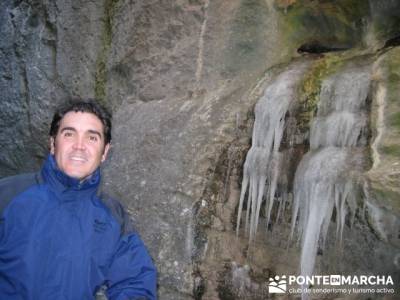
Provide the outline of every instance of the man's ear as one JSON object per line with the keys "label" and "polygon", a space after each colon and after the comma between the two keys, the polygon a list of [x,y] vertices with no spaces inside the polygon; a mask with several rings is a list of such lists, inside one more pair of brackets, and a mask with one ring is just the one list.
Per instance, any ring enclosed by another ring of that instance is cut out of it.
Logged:
{"label": "man's ear", "polygon": [[49,142],[50,153],[53,155],[55,154],[55,141],[54,137],[50,137]]}
{"label": "man's ear", "polygon": [[104,162],[106,159],[109,151],[111,147],[111,144],[109,143],[107,143],[104,148],[104,150],[102,156],[101,162]]}

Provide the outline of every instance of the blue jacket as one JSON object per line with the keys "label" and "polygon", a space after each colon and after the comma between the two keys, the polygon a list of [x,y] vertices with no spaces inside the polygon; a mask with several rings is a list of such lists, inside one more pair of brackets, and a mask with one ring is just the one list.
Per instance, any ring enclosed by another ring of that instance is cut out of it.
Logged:
{"label": "blue jacket", "polygon": [[94,299],[96,292],[106,287],[106,294],[109,300],[143,299],[156,299],[156,270],[148,253],[138,234],[134,232],[127,216],[119,203],[107,197],[99,196],[100,171],[98,170],[87,180],[83,182],[68,176],[58,169],[53,156],[49,155],[40,173],[15,176],[0,180],[0,299],[14,300],[18,299],[47,300],[79,300]]}

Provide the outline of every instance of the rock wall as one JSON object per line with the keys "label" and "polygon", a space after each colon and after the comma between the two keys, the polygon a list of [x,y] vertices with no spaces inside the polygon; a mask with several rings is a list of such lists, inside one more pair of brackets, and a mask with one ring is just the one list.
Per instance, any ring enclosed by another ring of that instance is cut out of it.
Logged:
{"label": "rock wall", "polygon": [[[296,165],[307,149],[308,124],[315,112],[321,80],[344,61],[365,60],[374,65],[373,84],[370,92],[371,166],[368,176],[367,214],[365,221],[361,219],[345,239],[347,271],[361,272],[369,269],[365,256],[377,249],[371,271],[394,272],[398,266],[399,241],[398,236],[399,216],[398,90],[399,76],[399,21],[400,5],[394,0],[380,1],[242,0],[192,0],[158,1],[109,0],[93,1],[3,0],[0,4],[0,87],[3,92],[0,104],[0,177],[38,168],[46,153],[48,124],[55,106],[71,96],[97,97],[114,112],[113,147],[110,159],[104,166],[104,185],[126,204],[159,269],[159,299],[266,299],[261,287],[272,274],[297,273],[299,249],[294,246],[289,248],[287,257],[280,255],[289,234],[288,219],[275,227],[267,240],[261,229],[255,243],[249,247],[246,237],[236,237],[234,232],[244,157],[250,145],[254,106],[265,86],[293,60],[307,60],[312,66],[302,81],[298,105],[293,113],[294,131],[298,141],[293,151],[295,159],[287,166],[290,187]],[[340,256],[329,250],[317,264],[325,270],[333,270]],[[390,253],[381,262],[381,253]]]}

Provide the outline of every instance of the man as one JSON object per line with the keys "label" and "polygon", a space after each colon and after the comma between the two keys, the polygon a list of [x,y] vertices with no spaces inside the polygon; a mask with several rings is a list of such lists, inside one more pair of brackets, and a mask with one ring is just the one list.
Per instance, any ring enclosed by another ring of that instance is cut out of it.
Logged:
{"label": "man", "polygon": [[156,299],[156,270],[146,249],[139,237],[133,230],[128,217],[119,203],[99,193],[100,173],[99,165],[105,160],[110,149],[111,133],[111,121],[107,111],[92,100],[75,102],[62,108],[55,113],[50,130],[50,152],[40,172],[5,178],[0,181],[0,299],[74,300],[95,299],[95,294],[104,290],[109,300],[144,299]]}

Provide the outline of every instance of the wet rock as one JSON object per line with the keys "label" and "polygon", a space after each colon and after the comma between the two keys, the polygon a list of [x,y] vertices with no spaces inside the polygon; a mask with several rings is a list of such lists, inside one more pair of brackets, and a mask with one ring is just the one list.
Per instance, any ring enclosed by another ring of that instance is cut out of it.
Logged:
{"label": "wet rock", "polygon": [[[324,52],[323,56],[310,58],[313,68],[302,80],[298,101],[286,116],[291,121],[284,133],[282,149],[285,153],[284,167],[288,174],[281,183],[291,190],[297,164],[309,147],[310,120],[315,116],[322,79],[338,68],[342,62],[369,53],[371,57],[389,39],[398,36],[398,12],[400,7],[396,1],[265,1],[261,0],[231,1],[131,1],[127,0],[81,1],[19,1],[5,0],[0,2],[0,85],[2,93],[0,105],[0,177],[37,169],[47,151],[47,131],[53,108],[69,96],[98,97],[114,112],[113,148],[110,159],[104,166],[105,186],[127,206],[160,271],[159,290],[160,299],[213,299],[235,297],[237,290],[230,284],[224,285],[224,292],[218,289],[220,274],[235,260],[239,269],[248,264],[250,281],[245,297],[251,297],[263,282],[263,269],[269,269],[271,274],[296,273],[300,249],[291,246],[287,257],[282,256],[282,249],[286,249],[291,206],[287,207],[281,219],[283,226],[273,225],[268,232],[271,238],[265,239],[265,215],[260,218],[261,223],[254,247],[247,247],[248,237],[234,232],[245,154],[251,143],[251,131],[254,119],[253,108],[258,99],[257,84],[270,80],[296,56],[300,44],[308,52]],[[370,115],[372,132],[368,142],[377,141],[373,146],[373,167],[369,173],[371,195],[377,203],[398,217],[398,111],[398,57],[395,47],[388,47],[374,63],[383,67],[374,73],[376,85],[370,94],[386,91],[388,109],[383,112],[383,119],[378,122],[380,96],[373,97]],[[380,226],[390,245],[383,241],[382,234],[372,235],[379,218],[375,212],[366,225],[360,221],[356,234],[344,238],[348,245],[343,272],[379,270],[385,271],[395,264],[396,236],[388,230],[389,226]],[[331,270],[341,256],[325,250],[316,263]],[[340,54],[334,51],[342,45],[353,48]],[[386,125],[379,141],[380,124]],[[379,258],[386,250],[390,258]],[[367,256],[374,261],[370,270]],[[396,38],[388,44],[397,46]],[[371,249],[379,249],[378,254],[372,254]],[[303,59],[309,59],[305,52]]]}

